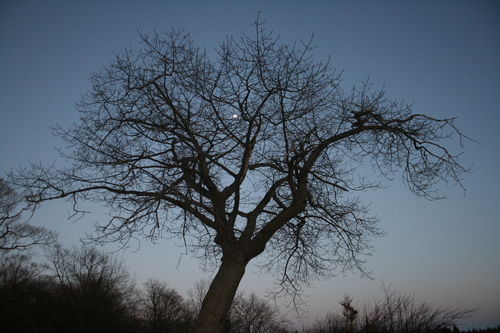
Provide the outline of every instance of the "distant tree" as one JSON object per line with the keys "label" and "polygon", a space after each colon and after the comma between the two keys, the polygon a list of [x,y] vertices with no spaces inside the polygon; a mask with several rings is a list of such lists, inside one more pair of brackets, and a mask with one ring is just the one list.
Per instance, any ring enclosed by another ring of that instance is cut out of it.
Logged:
{"label": "distant tree", "polygon": [[344,297],[340,304],[342,306],[342,310],[343,316],[349,327],[349,331],[354,332],[354,328],[355,322],[358,316],[358,310],[356,310],[352,304],[353,298],[348,295],[344,295]]}
{"label": "distant tree", "polygon": [[30,254],[22,253],[16,253],[12,251],[0,252],[0,332],[42,332],[54,322],[53,307],[54,303],[54,299],[50,282],[43,274],[44,269],[41,265],[34,262]]}
{"label": "distant tree", "polygon": [[174,289],[168,288],[166,283],[153,279],[149,279],[144,285],[145,289],[141,298],[141,303],[142,315],[145,321],[146,327],[146,332],[158,333],[179,332],[181,327],[188,327],[190,318],[187,306],[182,297]]}
{"label": "distant tree", "polygon": [[134,294],[135,290],[135,285],[122,261],[93,247],[82,246],[67,249],[57,245],[50,249],[48,269],[52,274],[57,306],[54,310],[60,320],[57,330],[67,332],[122,332],[135,331],[135,328],[130,325],[135,315],[136,307]]}
{"label": "distant tree", "polygon": [[25,199],[20,196],[0,177],[0,250],[26,249],[35,245],[47,245],[55,242],[58,234],[43,227],[35,227],[26,222],[21,220],[23,209],[19,207]]}
{"label": "distant tree", "polygon": [[[164,234],[195,239],[186,243],[200,257],[210,261],[218,270],[204,299],[197,321],[197,332],[222,332],[233,300],[248,263],[265,251],[261,266],[271,272],[279,272],[280,292],[298,295],[302,285],[318,277],[332,277],[336,269],[365,271],[362,256],[371,252],[370,237],[382,235],[375,219],[355,195],[359,191],[379,187],[379,176],[392,177],[401,169],[404,183],[417,195],[432,199],[439,198],[434,186],[440,181],[460,182],[462,173],[467,171],[441,141],[455,134],[461,142],[463,136],[451,119],[438,119],[431,116],[412,112],[412,106],[388,99],[383,91],[374,91],[367,81],[347,92],[340,87],[340,75],[331,69],[329,62],[313,60],[311,42],[283,45],[256,21],[255,37],[229,38],[218,48],[215,61],[210,60],[204,51],[194,45],[187,33],[174,30],[142,37],[143,49],[121,51],[112,63],[92,76],[92,87],[79,104],[80,121],[67,129],[57,126],[54,131],[68,144],[69,149],[61,155],[71,163],[63,169],[36,165],[12,175],[10,179],[29,195],[34,208],[44,201],[62,198],[74,200],[76,210],[80,201],[89,200],[110,206],[111,220],[98,226],[100,240],[125,242],[139,233],[154,239]],[[373,182],[360,167],[370,164],[375,173]]]}
{"label": "distant tree", "polygon": [[189,289],[187,294],[188,298],[188,304],[191,315],[194,319],[198,319],[197,318],[202,306],[203,301],[210,286],[210,279],[204,278],[196,281],[192,288]]}
{"label": "distant tree", "polygon": [[251,293],[249,297],[245,297],[241,294],[235,298],[230,312],[231,332],[240,333],[271,333],[286,332],[290,325],[290,324],[280,313],[277,307],[273,306],[264,300],[259,298],[256,294]]}

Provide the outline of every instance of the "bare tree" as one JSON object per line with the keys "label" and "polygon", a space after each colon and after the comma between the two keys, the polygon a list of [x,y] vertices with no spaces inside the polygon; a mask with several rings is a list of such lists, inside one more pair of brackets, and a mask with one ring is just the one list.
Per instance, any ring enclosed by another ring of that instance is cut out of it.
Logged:
{"label": "bare tree", "polygon": [[58,234],[43,227],[38,227],[31,225],[22,219],[23,208],[18,207],[23,203],[24,199],[20,196],[0,177],[0,250],[4,250],[25,249],[37,245],[45,245],[55,243]]}
{"label": "bare tree", "polygon": [[188,298],[189,309],[193,318],[197,318],[202,306],[203,301],[210,286],[210,280],[206,277],[195,282],[194,286],[188,290],[187,294]]}
{"label": "bare tree", "polygon": [[290,323],[280,314],[278,308],[259,298],[256,294],[251,293],[249,297],[246,297],[242,294],[236,297],[230,312],[231,330],[233,332],[244,333],[261,333],[282,332],[286,332],[290,325]]}
{"label": "bare tree", "polygon": [[152,238],[170,235],[181,237],[194,253],[210,261],[218,269],[204,300],[197,322],[197,332],[222,332],[233,299],[248,262],[265,252],[263,268],[279,273],[280,291],[294,295],[301,292],[300,286],[314,278],[333,276],[335,269],[349,270],[358,269],[365,273],[363,255],[371,253],[370,238],[382,234],[374,218],[356,196],[356,192],[379,186],[378,182],[372,182],[359,167],[370,162],[376,175],[391,178],[398,170],[411,191],[417,195],[432,199],[439,198],[434,185],[440,181],[460,182],[462,173],[467,171],[440,141],[454,135],[464,138],[451,119],[440,119],[412,112],[411,105],[389,100],[383,91],[374,91],[368,81],[346,92],[340,86],[340,74],[332,70],[329,63],[313,60],[311,42],[283,45],[256,21],[254,37],[228,38],[217,51],[217,58],[212,62],[203,50],[195,47],[188,34],[174,30],[142,37],[143,49],[122,51],[111,64],[92,76],[92,88],[79,103],[80,121],[68,129],[56,127],[54,132],[68,143],[69,149],[61,154],[72,163],[60,169],[35,165],[12,176],[12,181],[32,193],[29,197],[34,206],[46,200],[65,198],[78,202],[88,200],[109,205],[112,217],[108,223],[98,225],[98,240],[126,242],[133,235],[142,234]]}
{"label": "bare tree", "polygon": [[87,332],[100,332],[133,331],[133,327],[128,327],[131,319],[135,313],[135,283],[121,260],[94,247],[84,246],[66,249],[58,244],[50,248],[48,269],[52,276],[54,283],[54,290],[57,300],[59,318],[64,318],[59,325],[62,331]]}
{"label": "bare tree", "polygon": [[143,316],[147,325],[147,332],[159,333],[172,332],[177,331],[182,325],[186,325],[185,321],[189,319],[187,308],[182,297],[174,289],[168,288],[166,283],[154,279],[150,279],[144,284],[145,290],[141,301]]}

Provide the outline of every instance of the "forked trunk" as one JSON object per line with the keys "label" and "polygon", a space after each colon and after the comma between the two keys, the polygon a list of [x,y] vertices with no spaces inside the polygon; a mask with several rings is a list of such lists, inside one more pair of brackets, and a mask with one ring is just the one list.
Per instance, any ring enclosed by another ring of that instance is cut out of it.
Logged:
{"label": "forked trunk", "polygon": [[245,272],[245,268],[248,261],[244,260],[242,255],[225,256],[219,269],[211,284],[207,293],[203,301],[196,325],[196,333],[220,333],[227,332],[229,328],[228,314],[233,300],[240,282]]}

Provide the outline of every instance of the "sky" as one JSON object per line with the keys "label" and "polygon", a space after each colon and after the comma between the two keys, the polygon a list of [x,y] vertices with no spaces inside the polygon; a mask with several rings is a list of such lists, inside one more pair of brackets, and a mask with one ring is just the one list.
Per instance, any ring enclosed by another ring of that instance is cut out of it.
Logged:
{"label": "sky", "polygon": [[[139,47],[139,32],[147,34],[175,27],[189,31],[194,42],[211,53],[227,36],[253,33],[251,25],[259,11],[267,26],[286,43],[309,39],[314,33],[314,57],[320,60],[331,56],[332,66],[343,71],[343,84],[346,89],[369,77],[376,87],[385,86],[389,97],[414,103],[414,111],[438,118],[457,117],[456,125],[478,143],[466,142],[464,154],[459,159],[465,165],[473,165],[474,172],[466,175],[463,187],[440,184],[440,190],[448,199],[433,202],[413,196],[397,176],[384,190],[361,192],[360,197],[380,219],[380,225],[388,235],[373,241],[377,249],[365,265],[372,270],[372,279],[362,278],[355,272],[318,282],[304,292],[309,322],[337,309],[344,294],[349,294],[359,306],[382,296],[382,284],[391,285],[435,306],[460,305],[480,308],[474,318],[465,322],[466,327],[496,327],[500,324],[500,220],[497,210],[500,201],[499,152],[500,133],[500,1],[130,1],[2,1],[0,6],[0,176],[30,162],[63,163],[55,148],[65,145],[53,135],[49,127],[57,123],[68,126],[79,119],[74,105],[90,87],[90,75],[112,61],[115,53],[130,46]],[[189,257],[177,240],[162,240],[155,245],[141,238],[129,250],[121,251],[112,243],[105,248],[118,251],[140,284],[152,277],[164,281],[184,295],[195,282],[212,274],[200,269],[198,261]],[[66,246],[78,244],[85,233],[92,232],[92,223],[106,218],[104,208],[97,206],[87,206],[92,213],[80,221],[67,221],[71,208],[66,202],[52,202],[42,206],[31,222],[58,231],[60,242]],[[249,266],[240,288],[264,297],[274,282],[273,276],[260,274],[255,267]],[[459,146],[450,141],[450,147],[459,152]]]}

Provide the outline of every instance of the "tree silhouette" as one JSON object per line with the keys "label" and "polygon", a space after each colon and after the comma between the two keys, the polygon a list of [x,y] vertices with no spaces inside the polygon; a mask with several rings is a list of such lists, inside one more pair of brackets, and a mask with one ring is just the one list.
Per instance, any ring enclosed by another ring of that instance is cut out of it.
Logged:
{"label": "tree silhouette", "polygon": [[188,299],[188,306],[190,311],[193,318],[197,318],[202,306],[203,301],[210,286],[211,281],[207,278],[203,278],[195,282],[195,284],[189,289],[187,293]]}
{"label": "tree silhouette", "polygon": [[440,181],[460,182],[461,173],[468,171],[440,141],[454,134],[464,138],[451,119],[440,119],[413,113],[410,105],[386,99],[384,91],[374,91],[368,81],[346,93],[340,86],[340,74],[332,70],[329,63],[313,60],[311,42],[283,45],[256,21],[254,37],[228,38],[217,51],[216,60],[210,60],[204,51],[194,45],[187,33],[174,30],[142,37],[143,49],[121,51],[113,62],[92,76],[92,87],[79,104],[80,121],[69,128],[56,127],[54,132],[67,142],[69,149],[60,153],[71,162],[65,169],[35,165],[12,176],[12,181],[30,192],[28,198],[34,207],[46,200],[65,198],[78,202],[88,199],[111,207],[111,220],[98,226],[98,240],[126,242],[138,233],[153,238],[169,235],[181,237],[194,253],[217,266],[217,272],[203,302],[197,322],[197,332],[222,332],[233,299],[248,262],[265,252],[264,268],[279,273],[280,292],[296,295],[303,284],[315,278],[332,276],[335,269],[358,269],[365,272],[361,255],[371,253],[370,238],[383,234],[355,192],[380,186],[368,179],[359,167],[368,162],[377,175],[391,177],[401,169],[404,182],[414,194],[432,199],[439,198],[434,185]]}
{"label": "tree silhouette", "polygon": [[174,289],[168,288],[166,283],[153,279],[149,279],[144,285],[144,291],[141,298],[141,302],[142,315],[145,321],[147,332],[158,333],[175,332],[179,332],[183,326],[188,327],[189,314],[185,303],[182,297]]}
{"label": "tree silhouette", "polygon": [[244,333],[257,333],[280,332],[287,332],[290,325],[285,318],[281,316],[278,309],[264,300],[259,298],[256,294],[252,293],[247,297],[239,292],[234,301],[230,312],[231,332]]}
{"label": "tree silhouette", "polygon": [[135,311],[134,294],[135,284],[122,261],[94,247],[83,246],[79,247],[74,247],[67,249],[57,244],[50,249],[48,257],[50,262],[47,266],[54,283],[53,292],[56,298],[57,306],[53,311],[58,311],[58,318],[63,319],[58,323],[60,331],[75,332],[121,332],[134,331],[130,324]]}
{"label": "tree silhouette", "polygon": [[25,253],[21,254],[14,251],[0,251],[0,332],[41,332],[40,328],[48,325],[53,319],[54,299],[49,281],[42,276],[43,266],[34,262],[31,255]]}
{"label": "tree silhouette", "polygon": [[348,295],[344,295],[343,301],[339,302],[343,309],[342,310],[343,315],[344,319],[347,323],[349,328],[348,331],[350,332],[354,332],[354,325],[358,315],[358,310],[356,310],[352,304],[353,298]]}

